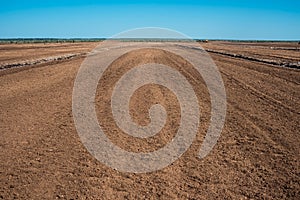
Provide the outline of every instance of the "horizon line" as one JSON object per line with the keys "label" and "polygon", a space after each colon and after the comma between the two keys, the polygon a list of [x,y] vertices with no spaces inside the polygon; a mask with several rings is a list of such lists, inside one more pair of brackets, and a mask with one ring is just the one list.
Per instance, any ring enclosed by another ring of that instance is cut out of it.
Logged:
{"label": "horizon line", "polygon": [[189,40],[200,41],[249,41],[254,41],[260,42],[258,41],[267,42],[299,42],[300,40],[300,39],[238,39],[218,38],[190,38],[192,39],[184,38],[156,38],[158,37],[150,38],[117,38],[97,37],[19,37],[5,38],[7,37],[1,38],[0,36],[0,41],[20,41],[24,40],[25,41],[31,41],[38,40],[36,41],[45,40],[52,40],[63,41],[65,40],[70,41],[74,40],[79,41],[88,41],[95,40],[99,41],[106,40],[162,40],[185,41]]}

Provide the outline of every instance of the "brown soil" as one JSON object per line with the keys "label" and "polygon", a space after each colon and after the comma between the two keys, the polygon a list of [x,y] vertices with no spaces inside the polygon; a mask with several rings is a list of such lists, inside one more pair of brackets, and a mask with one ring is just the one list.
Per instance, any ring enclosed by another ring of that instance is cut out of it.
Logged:
{"label": "brown soil", "polygon": [[256,43],[236,42],[211,42],[207,43],[200,44],[206,49],[211,49],[221,51],[223,51],[227,53],[231,53],[240,54],[251,57],[270,60],[274,61],[281,62],[295,63],[300,61],[300,46],[295,42],[286,43],[284,42],[268,42]]}
{"label": "brown soil", "polygon": [[[157,172],[142,174],[122,173],[105,166],[90,155],[81,142],[76,131],[72,115],[72,91],[75,78],[84,56],[78,56],[68,59],[4,70],[0,71],[0,180],[0,199],[53,199],[57,198],[68,199],[298,199],[300,195],[300,140],[299,136],[300,124],[300,70],[281,67],[213,53],[211,55],[222,74],[227,94],[227,113],[225,126],[217,144],[206,158],[199,160],[197,155],[209,123],[210,102],[207,90],[201,77],[184,60],[161,50],[146,49],[124,55],[111,65],[99,82],[96,98],[97,116],[108,136],[114,143],[129,151],[146,152],[160,148],[172,139],[177,129],[180,115],[178,103],[172,92],[161,86],[147,85],[135,92],[130,103],[130,110],[134,121],[142,125],[149,123],[148,110],[153,103],[160,103],[165,106],[168,114],[167,124],[159,134],[145,140],[131,138],[118,129],[113,120],[109,104],[113,84],[132,66],[153,61],[166,64],[179,70],[192,84],[197,95],[201,112],[201,121],[197,138],[186,153],[171,165]],[[46,44],[0,45],[0,59],[0,63],[12,63],[72,53],[85,53],[95,47],[96,43],[77,43],[73,44]],[[279,57],[284,61],[299,62],[300,51],[273,49],[274,43],[262,44],[258,43],[248,44],[220,42],[202,44],[206,48],[231,52],[239,52],[259,58]],[[294,44],[280,44],[276,43],[276,47],[285,48]]]}
{"label": "brown soil", "polygon": [[59,56],[63,55],[81,53],[89,51],[91,48],[95,47],[95,43],[44,43],[39,43],[37,44],[0,44],[0,66],[2,65],[26,61],[42,59],[48,57]]}

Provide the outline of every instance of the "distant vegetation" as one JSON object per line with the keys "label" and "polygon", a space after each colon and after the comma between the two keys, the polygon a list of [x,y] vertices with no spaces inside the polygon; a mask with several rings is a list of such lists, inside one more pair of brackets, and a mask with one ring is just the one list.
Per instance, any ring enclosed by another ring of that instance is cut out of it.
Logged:
{"label": "distant vegetation", "polygon": [[97,42],[105,40],[104,38],[94,38],[88,39],[90,38],[85,39],[79,38],[66,39],[52,38],[17,38],[13,39],[0,39],[0,43],[8,43],[15,44],[32,43],[66,43],[83,42]]}
{"label": "distant vegetation", "polygon": [[[66,43],[85,42],[99,42],[107,39],[105,38],[72,38],[68,39],[60,38],[12,38],[8,39],[0,39],[0,44],[13,44],[34,43]],[[170,38],[172,39],[162,38],[163,39],[157,38],[116,38],[112,40],[114,40],[136,42],[154,41],[155,42],[171,42],[186,41],[184,42],[190,41],[188,42],[194,41],[199,42],[206,43],[210,41],[218,41],[239,42],[250,42],[254,43],[259,42],[295,42],[299,44],[300,44],[300,42],[298,41],[280,40],[282,41],[276,40],[275,41],[269,40],[236,40],[216,39],[208,39],[210,40],[204,39],[176,39]]]}

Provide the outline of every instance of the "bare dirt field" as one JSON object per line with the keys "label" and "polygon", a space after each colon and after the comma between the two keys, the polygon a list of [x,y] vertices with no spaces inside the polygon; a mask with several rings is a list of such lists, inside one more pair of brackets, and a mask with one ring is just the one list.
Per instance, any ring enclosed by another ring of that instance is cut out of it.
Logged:
{"label": "bare dirt field", "polygon": [[134,65],[152,62],[157,62],[173,67],[186,77],[193,87],[198,98],[201,112],[201,120],[196,139],[191,146],[179,159],[169,166],[159,171],[139,174],[120,172],[110,168],[98,161],[89,153],[81,142],[75,127],[72,112],[72,96],[74,81],[79,68],[85,57],[98,43],[27,44],[0,44],[0,199],[300,199],[300,71],[298,67],[300,60],[300,46],[296,43],[255,43],[218,41],[200,44],[207,50],[221,72],[227,95],[227,113],[224,128],[217,144],[207,157],[199,159],[197,155],[209,124],[211,107],[209,94],[202,78],[183,60],[165,51],[153,49],[145,49],[125,54],[113,63],[104,74],[99,83],[95,100],[98,119],[110,140],[115,144],[129,151],[138,152],[149,152],[160,148],[171,141],[179,126],[180,112],[179,104],[173,93],[163,87],[155,85],[148,85],[135,92],[130,103],[130,110],[133,120],[142,125],[149,123],[148,108],[155,103],[160,103],[165,107],[168,115],[166,125],[159,134],[147,139],[137,139],[124,134],[115,124],[111,111],[110,103],[111,91],[116,81]]}

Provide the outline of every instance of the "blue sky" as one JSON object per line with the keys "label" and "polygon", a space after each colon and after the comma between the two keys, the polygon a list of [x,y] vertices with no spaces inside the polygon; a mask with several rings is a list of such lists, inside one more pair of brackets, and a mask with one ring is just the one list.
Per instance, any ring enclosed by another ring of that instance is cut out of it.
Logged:
{"label": "blue sky", "polygon": [[6,1],[2,0],[0,8],[0,38],[34,38],[38,37],[45,38],[76,38],[80,37],[89,38],[109,37],[120,32],[130,29],[142,27],[158,27],[174,29],[194,38],[223,39],[258,39],[281,40],[300,40],[300,0],[231,0],[227,1],[215,0],[200,0],[196,1],[186,0],[157,0],[135,1],[131,0],[125,1],[110,0],[105,1],[85,0],[68,0],[64,1],[54,0],[50,1],[32,0],[25,1],[15,0]]}

